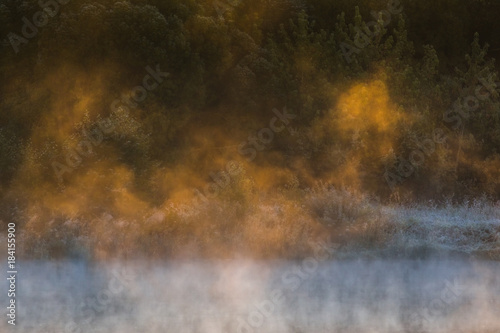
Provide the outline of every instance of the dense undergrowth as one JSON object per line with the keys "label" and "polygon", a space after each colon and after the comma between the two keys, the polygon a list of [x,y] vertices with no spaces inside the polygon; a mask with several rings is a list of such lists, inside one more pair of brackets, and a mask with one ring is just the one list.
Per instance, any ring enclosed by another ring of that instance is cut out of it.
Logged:
{"label": "dense undergrowth", "polygon": [[55,258],[68,257],[94,259],[119,258],[235,258],[242,257],[271,259],[276,258],[298,259],[313,255],[318,243],[328,244],[336,249],[333,258],[424,258],[431,256],[463,256],[494,260],[500,260],[500,203],[493,203],[485,198],[457,205],[450,202],[419,204],[384,204],[370,198],[344,190],[338,190],[324,185],[313,190],[285,190],[278,194],[267,197],[257,196],[247,199],[247,205],[235,201],[215,200],[195,206],[171,205],[146,216],[141,221],[116,218],[110,215],[105,215],[90,221],[74,219],[53,219],[48,221],[50,228],[42,228],[47,222],[35,215],[21,232],[22,254],[30,258]]}
{"label": "dense undergrowth", "polygon": [[[13,47],[11,34],[22,34],[24,21],[39,9],[38,1],[0,0],[0,163],[0,228],[16,222],[24,256],[41,258],[71,256],[95,258],[147,256],[156,257],[208,256],[303,257],[311,253],[310,242],[320,238],[339,244],[339,254],[423,256],[431,252],[456,253],[498,258],[498,215],[500,195],[500,86],[495,60],[500,48],[497,40],[499,4],[493,1],[389,1],[244,0],[222,3],[210,0],[147,0],[107,1],[71,0],[26,42]],[[236,162],[240,169],[233,174],[227,170]],[[150,89],[138,98],[145,81]]]}

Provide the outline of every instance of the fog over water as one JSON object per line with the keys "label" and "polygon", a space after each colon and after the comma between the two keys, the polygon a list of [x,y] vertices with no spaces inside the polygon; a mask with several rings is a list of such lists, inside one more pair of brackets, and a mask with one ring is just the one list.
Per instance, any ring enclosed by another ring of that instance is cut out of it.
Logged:
{"label": "fog over water", "polygon": [[[80,261],[52,262],[21,262],[19,266],[17,326],[11,331],[21,332],[204,332],[210,333],[231,332],[457,332],[500,332],[500,320],[498,313],[500,302],[500,266],[498,262],[474,261],[462,259],[444,260],[324,260],[311,258],[300,261],[257,261],[235,260],[220,261],[124,262],[89,264]],[[0,325],[1,332],[11,330],[4,319]],[[6,295],[1,294],[0,298],[5,305]],[[0,288],[7,288],[6,282],[2,281]]]}
{"label": "fog over water", "polygon": [[[500,0],[8,0],[0,0],[0,250],[3,272],[0,276],[1,333],[500,333],[500,72],[497,60],[500,56]],[[8,308],[14,298],[9,290],[15,286],[15,308]],[[8,324],[15,312],[15,326]],[[10,281],[8,269],[16,270]]]}

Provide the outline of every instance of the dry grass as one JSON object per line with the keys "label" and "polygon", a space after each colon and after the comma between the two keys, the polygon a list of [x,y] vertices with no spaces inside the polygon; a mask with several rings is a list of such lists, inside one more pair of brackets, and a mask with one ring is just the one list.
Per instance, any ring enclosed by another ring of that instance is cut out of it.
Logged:
{"label": "dry grass", "polygon": [[[77,256],[103,258],[121,256],[144,256],[161,258],[180,257],[216,257],[229,258],[241,255],[258,258],[298,258],[312,254],[311,241],[328,240],[339,245],[338,255],[344,257],[423,257],[436,254],[455,254],[500,260],[500,203],[495,204],[481,198],[461,205],[446,204],[439,207],[431,203],[423,205],[385,205],[359,194],[322,185],[314,189],[302,190],[295,188],[264,196],[246,193],[233,200],[228,195],[206,202],[200,202],[195,206],[173,205],[145,214],[143,220],[128,221],[124,219],[106,215],[88,222],[81,219],[55,217],[48,221],[41,220],[28,226],[38,226],[19,230],[23,245],[22,252],[25,256],[33,258],[45,258],[63,256]],[[42,219],[34,215],[31,219]]]}

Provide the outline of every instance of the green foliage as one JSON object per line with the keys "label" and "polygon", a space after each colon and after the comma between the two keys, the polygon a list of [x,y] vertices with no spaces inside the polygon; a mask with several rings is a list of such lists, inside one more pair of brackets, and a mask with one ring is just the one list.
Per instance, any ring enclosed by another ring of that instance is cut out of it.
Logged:
{"label": "green foliage", "polygon": [[[20,164],[41,166],[28,182],[33,185],[46,176],[54,156],[60,156],[50,134],[44,143],[30,141],[54,113],[64,117],[64,107],[73,108],[96,83],[98,100],[90,114],[109,116],[109,102],[141,82],[145,67],[158,64],[172,75],[157,88],[148,93],[147,101],[131,114],[137,124],[117,114],[113,115],[119,125],[114,137],[107,138],[104,147],[115,149],[121,161],[139,173],[146,184],[150,181],[148,171],[159,165],[174,165],[181,154],[189,149],[188,129],[201,125],[195,122],[221,114],[223,119],[268,120],[271,108],[285,105],[299,114],[294,127],[302,133],[300,145],[295,137],[273,141],[273,152],[304,159],[314,175],[333,173],[340,160],[358,147],[331,128],[327,139],[314,137],[314,125],[323,122],[328,114],[336,115],[337,101],[348,88],[374,77],[386,81],[390,99],[404,115],[413,120],[396,125],[392,154],[406,157],[415,147],[415,140],[430,135],[435,129],[447,126],[443,121],[443,113],[459,98],[472,94],[483,78],[493,82],[498,78],[491,54],[496,55],[497,41],[484,31],[489,24],[496,24],[496,17],[487,15],[488,10],[497,8],[495,4],[476,2],[469,4],[456,0],[442,0],[426,3],[404,1],[402,14],[392,15],[390,23],[383,27],[383,18],[372,15],[386,8],[386,1],[256,1],[225,2],[223,14],[214,5],[214,1],[146,0],[122,1],[103,1],[75,0],[60,8],[60,12],[15,55],[7,39],[2,43],[0,61],[0,109],[0,177],[3,187],[16,177]],[[468,165],[462,172],[456,166],[465,163],[458,158],[450,162],[450,156],[470,154],[475,161],[496,161],[500,150],[500,103],[498,93],[493,89],[489,98],[480,101],[479,109],[463,120],[463,135],[448,128],[449,146],[439,148],[416,173],[416,178],[401,185],[418,198],[430,194],[417,184],[430,177],[439,189],[435,196],[453,192],[476,177],[483,166]],[[0,1],[0,32],[4,39],[8,32],[21,33],[23,16],[32,17],[39,7],[36,1],[4,1]],[[361,184],[371,190],[384,187],[382,155],[364,154],[362,161],[365,175]],[[342,43],[354,46],[375,21],[382,25],[379,32],[368,38],[348,63],[341,49]],[[377,132],[360,133],[365,142],[377,142]],[[482,46],[476,30],[485,33],[493,48]],[[483,183],[472,191],[478,193],[488,188]],[[89,77],[80,85],[74,83],[86,73]],[[469,13],[483,13],[485,22]],[[299,145],[307,149],[307,154],[301,154]],[[224,123],[223,129],[238,125]],[[378,194],[389,194],[385,191],[374,190]],[[69,99],[60,105],[57,100]]]}
{"label": "green foliage", "polygon": [[22,155],[22,143],[18,141],[18,140],[14,134],[5,131],[0,128],[0,184],[4,185],[10,181],[15,173],[17,168],[21,161]]}

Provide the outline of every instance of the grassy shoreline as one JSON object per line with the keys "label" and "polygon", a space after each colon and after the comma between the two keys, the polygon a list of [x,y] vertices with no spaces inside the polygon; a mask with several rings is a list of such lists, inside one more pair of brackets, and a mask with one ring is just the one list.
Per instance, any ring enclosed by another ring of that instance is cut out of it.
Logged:
{"label": "grassy shoreline", "polygon": [[[309,257],[313,252],[314,243],[336,244],[335,258],[393,258],[466,257],[500,261],[500,202],[493,203],[483,199],[457,205],[449,203],[438,206],[432,203],[407,205],[397,204],[383,204],[364,196],[345,191],[325,187],[314,191],[289,190],[265,199],[255,196],[233,201],[222,198],[192,207],[171,205],[163,209],[145,213],[143,220],[130,221],[108,215],[89,221],[82,218],[35,217],[18,227],[18,256],[31,259],[83,258],[89,259],[138,258],[164,259],[191,258],[218,258],[295,259]],[[6,234],[0,234],[0,243],[6,242]]]}

